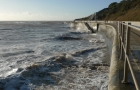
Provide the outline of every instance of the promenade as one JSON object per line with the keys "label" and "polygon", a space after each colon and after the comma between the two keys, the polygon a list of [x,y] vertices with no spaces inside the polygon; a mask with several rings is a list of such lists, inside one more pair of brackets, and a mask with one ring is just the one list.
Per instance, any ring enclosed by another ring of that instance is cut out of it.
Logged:
{"label": "promenade", "polygon": [[[127,53],[129,60],[127,61],[130,61],[130,66],[129,68],[128,62],[125,62],[126,56],[125,58],[125,53],[121,48],[121,47],[120,44],[118,50],[119,54],[118,56],[119,62],[119,67],[120,65],[119,72],[119,80],[120,90],[139,90],[140,84],[140,26],[139,28],[140,24],[140,21],[139,24],[139,26],[134,25],[131,24],[131,22],[119,22],[123,24],[118,25],[118,22],[109,22],[105,24],[110,25],[117,29],[118,35],[119,42],[118,40],[119,45],[121,42],[122,43],[120,39],[124,39],[122,40],[124,44],[124,49],[126,46],[127,40],[129,37],[129,42],[127,42],[131,45],[128,46],[128,53]],[[127,30],[129,27],[130,31],[128,37],[127,36]],[[130,24],[128,27],[128,23]],[[131,68],[132,65],[132,70]],[[136,85],[137,83],[137,87]],[[123,46],[122,47],[123,49]]]}
{"label": "promenade", "polygon": [[[130,45],[128,53],[128,58],[129,56],[130,63],[132,66],[133,72],[134,70],[134,75],[131,73],[130,68],[126,67],[128,68],[128,76],[126,76],[126,78],[128,77],[127,82],[129,83],[124,84],[120,84],[122,88],[120,89],[123,90],[139,90],[140,88],[140,28],[136,26],[130,25]],[[120,70],[120,80],[123,80],[123,70]],[[136,80],[133,80],[135,79],[131,76],[134,76],[135,74]],[[126,37],[126,34],[124,34],[124,37]],[[137,83],[138,86],[134,85]],[[123,28],[128,28],[126,27],[125,27]],[[125,38],[124,38],[125,40],[127,39]],[[121,59],[124,60],[124,58]],[[130,23],[131,25],[131,22]]]}

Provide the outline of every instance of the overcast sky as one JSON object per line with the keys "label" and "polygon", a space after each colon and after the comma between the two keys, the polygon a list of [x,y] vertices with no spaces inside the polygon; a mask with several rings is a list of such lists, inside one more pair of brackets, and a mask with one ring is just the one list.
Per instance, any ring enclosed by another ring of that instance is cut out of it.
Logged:
{"label": "overcast sky", "polygon": [[52,21],[57,21],[64,20],[62,21],[69,20],[75,20],[73,19],[84,17],[94,13],[104,8],[108,7],[109,4],[113,2],[119,2],[122,0],[0,0],[0,21],[35,21]]}

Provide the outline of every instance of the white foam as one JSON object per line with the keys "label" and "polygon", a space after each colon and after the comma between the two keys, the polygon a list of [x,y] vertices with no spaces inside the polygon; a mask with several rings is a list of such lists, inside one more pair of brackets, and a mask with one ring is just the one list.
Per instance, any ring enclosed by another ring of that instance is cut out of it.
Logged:
{"label": "white foam", "polygon": [[[90,66],[88,65],[93,64],[101,64],[103,63],[102,59],[104,56],[103,48],[105,47],[104,41],[103,37],[98,34],[94,34],[88,33],[87,35],[87,32],[89,32],[86,27],[83,26],[83,24],[78,24],[75,29],[74,32],[80,32],[80,33],[74,35],[82,38],[79,40],[67,40],[63,41],[59,40],[50,40],[50,42],[42,42],[38,41],[27,43],[24,42],[16,44],[15,45],[14,41],[12,45],[5,45],[1,44],[0,53],[1,58],[0,61],[0,69],[1,67],[0,74],[0,78],[4,78],[4,80],[0,80],[4,83],[3,87],[5,84],[4,90],[14,90],[17,88],[16,87],[21,90],[28,90],[33,89],[37,90],[41,89],[48,90],[64,90],[62,89],[71,90],[88,90],[92,89],[97,90],[107,90],[108,70],[102,70],[102,68],[98,68],[98,70],[94,69],[92,70]],[[65,30],[66,31],[62,31],[56,32],[54,31],[50,33],[54,36],[57,36],[61,33],[69,33],[69,32]],[[23,28],[26,29],[31,29],[37,32],[36,35],[38,35],[38,30],[40,30],[40,26],[35,29],[36,28],[29,25],[28,28]],[[23,51],[33,51],[33,53],[22,53],[20,52],[25,52]],[[6,54],[12,54],[7,57],[2,56]],[[41,26],[47,32],[46,26],[44,27]],[[49,37],[49,32],[45,35]],[[49,27],[50,29],[54,30],[54,28]],[[40,33],[38,37],[40,40]],[[76,25],[72,25],[73,28]],[[57,25],[57,29],[60,29]],[[76,55],[73,55],[77,53],[80,53]],[[85,64],[86,67],[82,66]],[[20,77],[22,77],[23,75],[24,79]],[[32,32],[30,33],[34,33],[36,32]],[[20,53],[22,54],[18,54],[18,52]],[[52,84],[49,83],[51,82]]]}
{"label": "white foam", "polygon": [[13,69],[5,74],[5,78],[6,77],[15,73],[17,73],[15,72],[19,69],[16,68],[14,69]]}
{"label": "white foam", "polygon": [[97,26],[95,26],[91,27],[95,30],[97,30]]}

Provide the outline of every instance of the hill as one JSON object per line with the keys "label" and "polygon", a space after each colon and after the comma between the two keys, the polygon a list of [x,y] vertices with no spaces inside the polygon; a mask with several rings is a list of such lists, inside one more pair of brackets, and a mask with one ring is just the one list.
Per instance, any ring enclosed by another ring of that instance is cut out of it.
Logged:
{"label": "hill", "polygon": [[89,16],[83,18],[77,19],[75,20],[95,20],[96,17],[98,20],[112,20],[116,21],[114,20],[125,21],[140,21],[140,0],[122,0],[122,1],[118,3],[116,2],[111,3],[108,7],[103,9],[98,12],[95,13],[97,14],[93,14]]}

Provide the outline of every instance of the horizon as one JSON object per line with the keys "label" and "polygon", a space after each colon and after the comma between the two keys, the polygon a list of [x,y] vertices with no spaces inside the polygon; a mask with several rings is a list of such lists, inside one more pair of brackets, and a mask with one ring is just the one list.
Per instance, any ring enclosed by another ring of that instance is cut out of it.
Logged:
{"label": "horizon", "polygon": [[12,21],[8,20],[2,20],[4,21],[0,21],[1,22],[19,22],[17,21],[22,22],[35,22],[33,21],[40,22],[54,22],[52,21],[56,22],[60,22],[65,21],[67,22],[68,21],[68,22],[73,20],[11,20]]}
{"label": "horizon", "polygon": [[63,0],[33,0],[35,1],[31,0],[1,0],[0,3],[1,8],[0,9],[0,21],[71,21],[75,19],[88,16],[96,12],[97,12],[102,9],[108,7],[109,4],[113,2],[119,2],[122,0],[109,0],[105,2],[102,2],[102,0],[95,1],[93,0],[78,0],[74,1],[74,0],[69,1]]}

